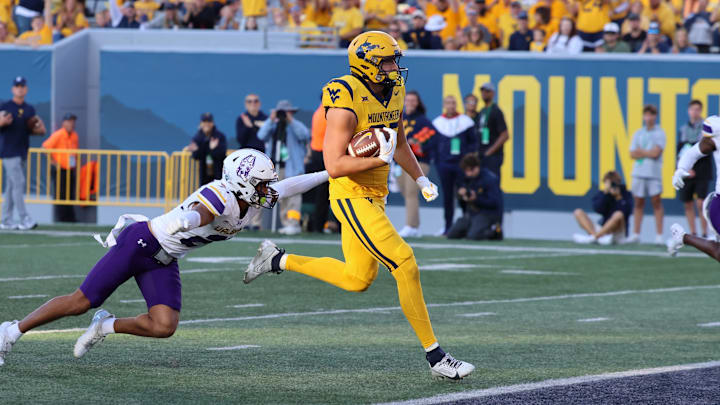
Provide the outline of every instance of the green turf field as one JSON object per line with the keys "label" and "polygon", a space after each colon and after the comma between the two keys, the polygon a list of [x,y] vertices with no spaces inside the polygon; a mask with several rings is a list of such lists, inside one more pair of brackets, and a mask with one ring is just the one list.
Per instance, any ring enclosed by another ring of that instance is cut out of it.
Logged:
{"label": "green turf field", "polygon": [[[72,357],[72,348],[81,331],[28,334],[17,343],[0,371],[0,394],[6,403],[70,402],[137,403],[366,403],[426,397],[444,393],[614,371],[719,360],[720,328],[701,327],[697,324],[720,322],[720,269],[717,263],[698,254],[669,259],[661,248],[647,245],[607,249],[594,246],[591,251],[566,243],[523,241],[488,243],[449,242],[435,237],[412,241],[421,269],[421,277],[435,331],[443,347],[457,357],[475,364],[478,370],[470,377],[458,383],[432,381],[422,349],[398,307],[394,278],[381,266],[378,278],[367,292],[356,295],[291,272],[262,277],[249,286],[242,284],[242,273],[263,234],[243,233],[234,241],[215,243],[195,251],[180,263],[183,285],[182,323],[173,338],[162,340],[113,335],[79,361]],[[0,233],[0,321],[20,318],[48,299],[43,297],[13,298],[7,297],[66,294],[74,290],[104,250],[87,235],[51,236],[41,231],[73,230],[89,233],[92,228],[45,228],[33,233]],[[303,235],[280,245],[292,252],[340,257],[341,251],[336,237]],[[133,280],[107,300],[103,307],[118,316],[133,316],[146,310]],[[43,329],[85,328],[89,323],[92,313],[50,324]],[[207,350],[237,346],[258,346],[232,350]]]}

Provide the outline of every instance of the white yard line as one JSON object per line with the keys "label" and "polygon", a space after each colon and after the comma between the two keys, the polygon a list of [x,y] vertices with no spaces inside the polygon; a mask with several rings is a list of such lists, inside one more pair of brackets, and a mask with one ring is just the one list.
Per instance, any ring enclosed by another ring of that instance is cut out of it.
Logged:
{"label": "white yard line", "polygon": [[[0,278],[0,283],[5,282],[23,281],[42,280],[58,279],[73,278],[84,278],[88,275],[84,274],[85,275],[44,275],[40,276],[18,277]],[[203,269],[197,269],[181,270],[180,273],[181,274],[205,273],[210,272],[219,272],[238,271],[242,269],[236,268],[205,268]]]}
{"label": "white yard line", "polygon": [[559,379],[546,380],[541,382],[521,384],[447,394],[443,394],[431,397],[421,398],[405,401],[383,403],[377,405],[424,405],[435,404],[508,394],[516,393],[540,389],[559,387],[617,379],[640,376],[644,376],[665,373],[720,367],[720,361],[711,361],[709,362],[632,370]]}
{"label": "white yard line", "polygon": [[471,313],[459,314],[456,316],[465,317],[476,317],[493,316],[497,314],[493,312],[480,312],[478,313]]}
{"label": "white yard line", "polygon": [[529,275],[577,275],[577,273],[561,272],[546,271],[532,270],[524,270],[510,269],[506,269],[499,272],[505,274]]}
{"label": "white yard line", "polygon": [[252,304],[245,304],[233,305],[229,305],[226,307],[233,308],[239,308],[237,309],[244,308],[249,308],[262,307],[266,304],[258,303],[254,303]]}
{"label": "white yard line", "polygon": [[61,333],[78,332],[85,331],[88,329],[86,328],[71,328],[67,329],[62,329],[40,330],[32,330],[25,333],[27,335],[40,334]]}
{"label": "white yard line", "polygon": [[1,244],[0,248],[10,249],[21,248],[59,247],[77,246],[81,246],[98,245],[97,242],[68,242],[64,243],[53,243],[31,244]]}
{"label": "white yard line", "polygon": [[[707,285],[703,286],[688,286],[639,290],[628,290],[594,293],[586,293],[568,294],[553,296],[545,296],[521,298],[504,299],[428,304],[427,307],[447,307],[520,303],[559,300],[589,298],[618,296],[638,294],[655,294],[701,290],[716,289],[720,289],[720,285]],[[397,311],[401,309],[400,307],[377,307],[373,308],[351,309],[338,309],[304,312],[279,313],[251,316],[186,320],[178,322],[181,324],[195,324],[221,322],[229,322],[299,317],[346,314],[351,313],[383,313],[391,311]],[[56,332],[62,332],[65,330],[59,330]]]}
{"label": "white yard line", "polygon": [[607,321],[611,319],[612,318],[602,317],[597,317],[595,318],[589,318],[581,319],[577,320],[577,322],[586,323],[598,322]]}
{"label": "white yard line", "polygon": [[8,299],[20,299],[37,298],[41,298],[48,297],[48,295],[41,294],[37,294],[35,295],[23,295],[13,296],[9,296]]}
{"label": "white yard line", "polygon": [[250,257],[192,257],[187,259],[188,262],[207,263],[211,263],[215,264],[220,263],[249,263],[252,258]]}
{"label": "white yard line", "polygon": [[146,301],[143,299],[132,299],[128,300],[119,300],[120,303],[128,304],[129,303],[143,303]]}
{"label": "white yard line", "polygon": [[702,327],[720,327],[720,322],[711,322],[709,323],[702,323],[697,325],[697,326]]}
{"label": "white yard line", "polygon": [[211,348],[207,348],[207,350],[214,351],[219,351],[238,350],[254,348],[259,348],[262,346],[254,345],[240,345],[238,346],[223,347]]}
{"label": "white yard line", "polygon": [[[579,253],[548,253],[546,254],[534,254],[506,255],[508,254],[501,255],[481,256],[459,257],[451,258],[455,261],[479,261],[502,260],[531,259],[529,258],[548,258],[567,257],[583,255]],[[444,262],[448,260],[447,258],[431,258],[422,260],[422,262]]]}
{"label": "white yard line", "polygon": [[474,264],[442,263],[444,264],[438,264],[420,265],[418,270],[425,271],[466,271],[473,268],[490,268],[495,266],[490,265]]}

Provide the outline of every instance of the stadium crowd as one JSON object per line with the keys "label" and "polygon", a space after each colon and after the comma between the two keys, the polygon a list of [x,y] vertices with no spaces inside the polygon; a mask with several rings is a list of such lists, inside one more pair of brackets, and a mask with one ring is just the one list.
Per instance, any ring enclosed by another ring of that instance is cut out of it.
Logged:
{"label": "stadium crowd", "polygon": [[[403,49],[439,49],[481,52],[495,49],[570,54],[586,52],[687,53],[708,53],[720,51],[720,2],[705,0],[400,0],[305,0],[109,0],[0,0],[0,43],[12,43],[36,46],[49,44],[88,27],[150,29],[189,29],[301,31],[306,36],[323,32],[337,34],[340,48],[347,46],[350,39],[365,30],[383,30],[393,36]],[[316,43],[312,46],[331,47],[336,44]]]}

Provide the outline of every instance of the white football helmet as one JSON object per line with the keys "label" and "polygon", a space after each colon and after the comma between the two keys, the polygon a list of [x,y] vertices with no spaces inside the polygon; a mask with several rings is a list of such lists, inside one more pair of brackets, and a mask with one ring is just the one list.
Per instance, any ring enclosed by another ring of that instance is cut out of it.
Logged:
{"label": "white football helmet", "polygon": [[714,115],[706,118],[703,123],[702,128],[702,135],[706,137],[716,138],[720,137],[720,116]]}
{"label": "white football helmet", "polygon": [[274,165],[267,155],[257,150],[245,148],[237,150],[226,157],[223,166],[223,176],[222,180],[226,187],[240,199],[257,208],[273,208],[278,199],[278,192],[269,185],[279,180]]}

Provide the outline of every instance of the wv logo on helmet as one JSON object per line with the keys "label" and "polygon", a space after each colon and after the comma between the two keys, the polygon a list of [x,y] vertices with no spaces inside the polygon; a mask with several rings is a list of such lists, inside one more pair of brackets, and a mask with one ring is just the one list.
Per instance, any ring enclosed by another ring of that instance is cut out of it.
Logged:
{"label": "wv logo on helmet", "polygon": [[339,95],[340,89],[333,89],[327,88],[328,93],[330,98],[333,103],[340,97]]}

